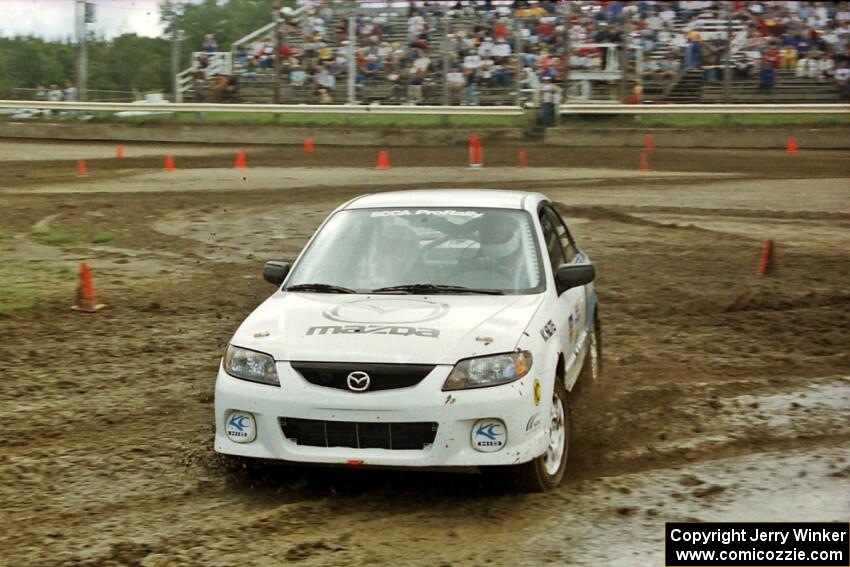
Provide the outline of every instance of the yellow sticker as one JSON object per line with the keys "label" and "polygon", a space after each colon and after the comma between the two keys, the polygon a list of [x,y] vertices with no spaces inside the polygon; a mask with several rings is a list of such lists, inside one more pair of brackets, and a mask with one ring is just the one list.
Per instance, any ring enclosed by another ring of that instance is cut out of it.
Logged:
{"label": "yellow sticker", "polygon": [[533,388],[534,402],[535,406],[539,406],[541,400],[542,394],[542,387],[539,380],[535,379],[533,383]]}

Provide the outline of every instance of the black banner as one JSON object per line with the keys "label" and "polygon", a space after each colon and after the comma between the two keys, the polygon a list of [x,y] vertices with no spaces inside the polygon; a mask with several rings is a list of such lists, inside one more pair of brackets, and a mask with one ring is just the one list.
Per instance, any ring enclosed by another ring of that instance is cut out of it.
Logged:
{"label": "black banner", "polygon": [[708,522],[704,523],[667,523],[665,529],[665,566],[670,567],[700,567],[704,566],[753,567],[850,567],[850,523],[810,522],[788,523],[771,522],[759,523],[738,522],[732,523]]}

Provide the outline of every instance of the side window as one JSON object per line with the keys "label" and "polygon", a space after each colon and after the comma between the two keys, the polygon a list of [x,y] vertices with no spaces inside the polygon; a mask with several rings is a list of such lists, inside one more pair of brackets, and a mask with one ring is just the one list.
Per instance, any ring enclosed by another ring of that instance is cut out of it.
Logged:
{"label": "side window", "polygon": [[567,263],[572,262],[575,258],[577,254],[577,250],[571,236],[562,219],[558,213],[551,208],[547,206],[544,210],[551,223],[556,229],[560,243],[563,249],[565,257]]}
{"label": "side window", "polygon": [[565,261],[558,234],[556,229],[547,215],[541,213],[540,220],[545,241],[549,257],[553,271],[565,263]]}

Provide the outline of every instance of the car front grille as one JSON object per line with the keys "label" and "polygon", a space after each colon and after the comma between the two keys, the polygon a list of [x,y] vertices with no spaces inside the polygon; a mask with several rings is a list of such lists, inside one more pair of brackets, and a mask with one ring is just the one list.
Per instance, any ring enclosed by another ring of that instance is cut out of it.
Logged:
{"label": "car front grille", "polygon": [[435,438],[438,426],[437,422],[398,422],[390,423],[331,421],[290,418],[280,417],[279,421],[282,430],[287,439],[299,445],[321,447],[377,448],[395,450],[421,450],[431,445]]}
{"label": "car front grille", "polygon": [[306,380],[315,385],[352,391],[349,387],[347,379],[352,372],[364,372],[369,375],[369,386],[362,392],[366,392],[411,387],[419,383],[434,369],[434,365],[397,364],[302,362],[291,362],[290,365]]}

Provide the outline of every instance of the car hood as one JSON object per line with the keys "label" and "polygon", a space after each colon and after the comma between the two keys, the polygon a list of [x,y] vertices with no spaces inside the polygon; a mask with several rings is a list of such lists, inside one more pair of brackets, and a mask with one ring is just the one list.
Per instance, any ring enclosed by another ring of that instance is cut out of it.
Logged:
{"label": "car hood", "polygon": [[544,298],[542,294],[525,296],[459,295],[407,296],[359,295],[277,292],[258,307],[241,325],[231,341],[234,345],[271,354],[277,360],[445,364],[454,364],[461,358],[512,351]]}

